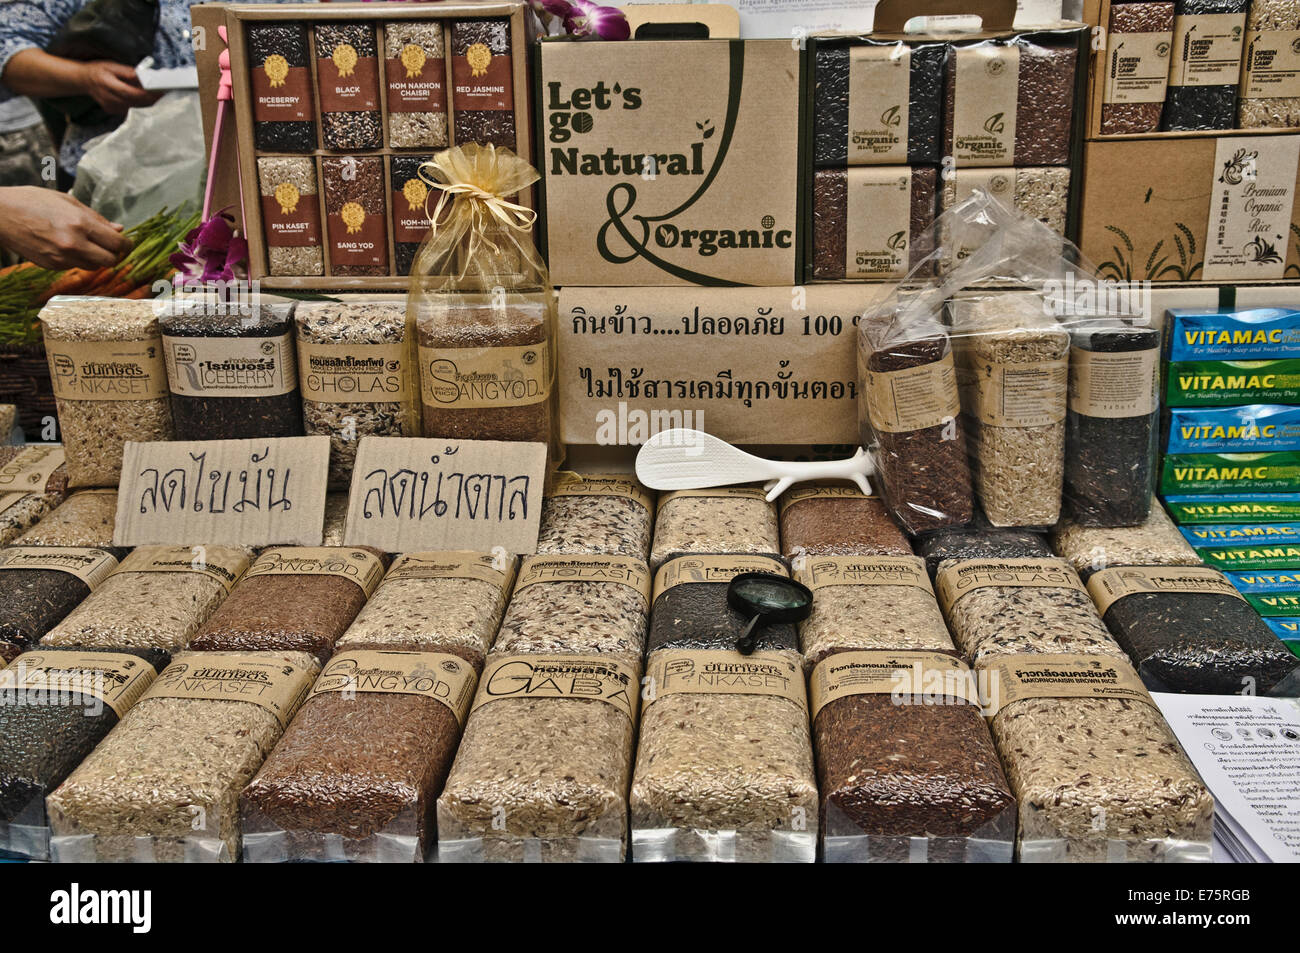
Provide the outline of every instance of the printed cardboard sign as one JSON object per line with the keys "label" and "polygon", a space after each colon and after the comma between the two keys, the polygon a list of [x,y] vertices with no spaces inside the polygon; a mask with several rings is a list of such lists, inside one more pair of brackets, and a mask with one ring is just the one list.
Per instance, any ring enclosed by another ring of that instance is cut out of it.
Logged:
{"label": "printed cardboard sign", "polygon": [[273,544],[318,545],[322,543],[330,439],[318,436],[268,439],[126,443],[119,492],[114,546],[189,545],[198,539],[207,544],[260,546]]}
{"label": "printed cardboard sign", "polygon": [[542,148],[537,164],[544,177],[548,258],[555,285],[782,285],[796,275],[800,52],[787,40],[642,41],[617,45],[543,41],[539,47]]}
{"label": "printed cardboard sign", "polygon": [[360,441],[351,487],[345,545],[371,547],[388,552],[409,552],[462,550],[527,554],[536,552],[545,479],[547,447],[541,443],[431,439],[366,437]]}
{"label": "printed cardboard sign", "polygon": [[1300,141],[1293,137],[1223,138],[1217,141],[1206,238],[1205,280],[1267,279],[1274,280],[1285,278],[1287,249],[1290,244],[1298,166],[1300,162]]}

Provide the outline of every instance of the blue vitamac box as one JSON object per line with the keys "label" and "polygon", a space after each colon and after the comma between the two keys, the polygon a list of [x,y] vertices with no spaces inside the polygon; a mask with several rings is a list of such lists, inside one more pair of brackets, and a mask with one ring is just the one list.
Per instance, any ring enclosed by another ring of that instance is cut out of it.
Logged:
{"label": "blue vitamac box", "polygon": [[1267,524],[1209,524],[1181,526],[1180,531],[1189,544],[1198,549],[1249,544],[1269,546],[1300,543],[1300,523],[1271,523]]}
{"label": "blue vitamac box", "polygon": [[1286,451],[1300,451],[1300,406],[1264,404],[1252,404],[1243,406],[1206,408],[1170,408],[1167,453],[1174,454],[1203,453],[1240,453]]}
{"label": "blue vitamac box", "polygon": [[1168,359],[1174,361],[1216,360],[1239,361],[1300,357],[1300,311],[1278,308],[1263,308],[1235,311],[1221,311],[1209,309],[1169,309],[1166,320]]}

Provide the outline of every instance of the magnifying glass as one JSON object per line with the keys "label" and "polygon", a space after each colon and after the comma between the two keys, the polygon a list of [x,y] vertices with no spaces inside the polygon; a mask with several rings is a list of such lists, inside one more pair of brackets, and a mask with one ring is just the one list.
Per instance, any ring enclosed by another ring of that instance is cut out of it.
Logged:
{"label": "magnifying glass", "polygon": [[748,617],[749,621],[734,645],[742,655],[752,655],[756,646],[758,629],[767,624],[793,624],[806,619],[812,612],[813,592],[805,586],[781,575],[758,572],[740,574],[733,578],[728,589],[728,604],[734,610]]}

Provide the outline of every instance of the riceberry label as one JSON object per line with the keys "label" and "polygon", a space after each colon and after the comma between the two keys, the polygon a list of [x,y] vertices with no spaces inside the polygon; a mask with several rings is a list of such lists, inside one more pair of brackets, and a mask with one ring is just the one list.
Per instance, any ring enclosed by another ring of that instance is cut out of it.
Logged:
{"label": "riceberry label", "polygon": [[317,65],[321,113],[374,111],[378,109],[378,63],[376,58],[371,56],[359,57],[353,47],[345,43],[338,46],[326,57],[318,58]]}
{"label": "riceberry label", "polygon": [[268,247],[304,247],[319,246],[321,239],[319,198],[316,194],[302,195],[294,184],[282,183],[275,184],[273,194],[260,196],[264,229]]}
{"label": "riceberry label", "polygon": [[308,121],[314,119],[310,86],[310,71],[305,67],[291,67],[283,56],[276,54],[266,58],[262,64],[252,70],[253,115],[256,122],[291,122]]}
{"label": "riceberry label", "polygon": [[548,347],[544,342],[532,345],[480,348],[419,347],[422,401],[426,406],[444,409],[472,409],[528,406],[546,400],[550,395],[552,376]]}
{"label": "riceberry label", "polygon": [[157,673],[149,663],[135,655],[107,652],[78,652],[74,650],[38,650],[19,655],[0,675],[0,708],[7,704],[39,704],[81,706],[99,702],[110,708],[120,720],[155,681]]}
{"label": "riceberry label", "polygon": [[477,43],[470,46],[465,54],[453,57],[452,68],[455,99],[457,110],[490,111],[507,111],[513,109],[513,85],[512,62],[510,54],[494,54],[485,44]]}
{"label": "riceberry label", "polygon": [[1115,352],[1099,352],[1073,347],[1070,359],[1068,408],[1083,417],[1120,418],[1148,416],[1158,407],[1160,353],[1158,348],[1145,351]]}
{"label": "riceberry label", "polygon": [[508,591],[515,574],[515,561],[513,557],[503,558],[483,553],[461,552],[426,552],[405,554],[397,559],[381,581],[380,588],[390,582],[415,579],[461,579],[485,582],[497,587],[504,593]]}
{"label": "riceberry label", "polygon": [[1237,86],[1242,62],[1244,28],[1246,15],[1244,11],[1238,14],[1209,14],[1183,15],[1175,17],[1171,68],[1169,82],[1172,86]]}
{"label": "riceberry label", "polygon": [[1157,707],[1135,670],[1125,661],[1113,657],[1073,654],[1020,654],[997,658],[976,667],[978,679],[982,686],[985,717],[991,719],[1015,702],[1028,699],[1059,699],[1092,698],[1136,701]]}
{"label": "riceberry label", "polygon": [[991,426],[1021,428],[1046,426],[1064,421],[1067,405],[1069,365],[1068,359],[1020,364],[1004,364],[993,362],[980,362],[970,367],[973,403],[976,414],[981,423]]}
{"label": "riceberry label", "polygon": [[92,592],[118,567],[118,561],[114,555],[102,549],[77,547],[19,546],[0,549],[0,570],[37,570],[54,571],[72,575],[84,582]]}
{"label": "riceberry label", "polygon": [[786,699],[806,711],[808,705],[802,666],[792,657],[793,653],[759,652],[746,656],[734,651],[718,650],[665,649],[652,653],[648,662],[643,695],[647,709],[660,698],[677,694],[715,694],[763,696]]}
{"label": "riceberry label", "polygon": [[824,557],[807,557],[795,573],[795,579],[814,591],[834,586],[911,586],[933,594],[933,589],[923,560],[918,557],[862,556],[828,556]]}
{"label": "riceberry label", "polygon": [[397,56],[386,60],[387,102],[389,113],[433,113],[446,111],[445,57],[430,57],[422,46],[412,43],[403,47]]}
{"label": "riceberry label", "polygon": [[951,423],[960,413],[960,399],[953,357],[951,351],[940,359],[915,368],[884,372],[868,371],[866,389],[868,419],[873,429],[879,432],[896,433],[927,429]]}
{"label": "riceberry label", "polygon": [[298,385],[297,373],[292,336],[287,333],[278,337],[266,338],[181,337],[163,336],[163,350],[170,389],[173,394],[189,397],[270,397],[291,393]]}
{"label": "riceberry label", "polygon": [[406,403],[414,398],[411,369],[407,358],[408,348],[404,343],[370,343],[325,344],[300,340],[298,344],[298,370],[304,399],[321,403]]}
{"label": "riceberry label", "polygon": [[1088,592],[1074,570],[1063,560],[1055,558],[1016,558],[996,560],[962,560],[940,571],[935,580],[939,600],[945,611],[950,611],[957,601],[970,592],[985,587],[1014,588],[1034,587],[1073,590],[1083,593]]}
{"label": "riceberry label", "polygon": [[493,658],[486,664],[470,714],[487,704],[508,699],[563,699],[593,701],[613,706],[635,724],[641,688],[636,667],[608,656],[568,654],[530,654]]}
{"label": "riceberry label", "polygon": [[163,547],[148,546],[137,548],[123,560],[117,570],[121,573],[135,572],[194,573],[203,575],[217,582],[228,592],[246,571],[251,561],[247,551],[236,547],[214,546],[193,546]]}
{"label": "riceberry label", "polygon": [[1300,31],[1253,31],[1246,33],[1242,88],[1244,98],[1291,98],[1300,96]]}
{"label": "riceberry label", "polygon": [[1228,596],[1246,600],[1223,574],[1211,567],[1123,567],[1100,571],[1091,576],[1087,583],[1087,590],[1095,603],[1098,613],[1103,616],[1114,603],[1130,595],[1145,593],[1202,593]]}
{"label": "riceberry label", "polygon": [[903,43],[890,46],[856,46],[849,50],[848,134],[847,153],[849,164],[905,164],[908,160],[911,60],[910,49]]}
{"label": "riceberry label", "polygon": [[341,547],[285,547],[266,550],[245,574],[246,579],[270,575],[325,575],[346,578],[361,588],[368,597],[374,593],[384,575],[383,561],[371,551]]}
{"label": "riceberry label", "polygon": [[131,401],[165,399],[169,394],[160,338],[129,342],[107,341],[96,342],[51,340],[47,335],[46,347],[54,394],[58,399],[93,401]]}
{"label": "riceberry label", "polygon": [[979,693],[970,668],[960,659],[942,652],[918,651],[860,650],[839,653],[826,657],[814,669],[810,677],[811,716],[814,720],[823,707],[838,699],[859,695],[891,695],[898,704],[951,704],[954,700],[980,706]]}
{"label": "riceberry label", "polygon": [[952,145],[953,156],[958,165],[1014,166],[1019,83],[1019,47],[985,44],[956,48]]}
{"label": "riceberry label", "polygon": [[462,726],[474,697],[476,682],[475,669],[462,658],[446,653],[374,650],[339,652],[328,661],[311,690],[307,701],[324,694],[397,694],[416,695],[432,699],[448,708]]}
{"label": "riceberry label", "polygon": [[784,563],[779,559],[772,557],[735,555],[707,555],[703,556],[682,556],[670,560],[660,567],[654,578],[653,599],[657,601],[668,590],[678,585],[700,583],[729,583],[738,575],[758,572],[789,576]]}
{"label": "riceberry label", "polygon": [[651,584],[648,568],[642,560],[630,557],[574,555],[570,556],[531,556],[523,558],[515,588],[515,594],[532,585],[563,582],[603,582],[623,585],[636,590],[649,603]]}
{"label": "riceberry label", "polygon": [[1161,103],[1165,100],[1172,44],[1170,34],[1159,32],[1140,32],[1126,33],[1116,32],[1110,34],[1110,42],[1106,51],[1104,103]]}
{"label": "riceberry label", "polygon": [[313,682],[312,671],[279,658],[272,653],[243,653],[204,652],[185,653],[165,669],[141,700],[164,698],[236,702],[253,704],[271,713],[284,728],[307,695]]}
{"label": "riceberry label", "polygon": [[847,195],[846,276],[862,278],[902,277],[909,270],[911,238],[912,174],[910,168],[889,167],[878,169],[855,168],[848,170],[846,180]]}

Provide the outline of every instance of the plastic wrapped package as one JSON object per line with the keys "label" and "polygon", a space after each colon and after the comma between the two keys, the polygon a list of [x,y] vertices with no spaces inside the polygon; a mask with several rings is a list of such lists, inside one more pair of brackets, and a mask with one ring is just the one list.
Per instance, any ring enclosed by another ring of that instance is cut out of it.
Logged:
{"label": "plastic wrapped package", "polygon": [[250,552],[244,548],[215,546],[193,547],[148,546],[135,549],[95,591],[41,640],[41,645],[60,647],[153,647],[173,652],[186,648],[199,628],[217,608],[249,565]]}
{"label": "plastic wrapped package", "polygon": [[774,504],[768,502],[764,491],[757,487],[720,487],[715,489],[678,491],[662,494],[658,501],[650,560],[650,567],[656,571],[668,560],[682,555],[715,554],[780,555],[778,512]]}
{"label": "plastic wrapped package", "polygon": [[510,21],[506,19],[465,19],[453,21],[450,26],[450,51],[452,58],[452,117],[454,141],[460,144],[491,144],[509,149],[518,149],[512,69],[512,42]]}
{"label": "plastic wrapped package", "polygon": [[447,94],[445,75],[446,47],[442,22],[436,20],[424,21],[391,21],[384,24],[386,98],[388,107],[389,143],[394,149],[443,148],[448,145]]}
{"label": "plastic wrapped package", "polygon": [[938,177],[935,167],[865,166],[836,169],[816,169],[813,174],[812,223],[812,269],[815,280],[876,280],[897,279],[919,267],[928,267],[931,237],[929,229],[935,215],[938,198]]}
{"label": "plastic wrapped package", "polygon": [[275,276],[321,276],[325,270],[321,238],[319,192],[316,161],[310,156],[258,156],[257,161],[258,177],[269,274]]}
{"label": "plastic wrapped package", "polygon": [[373,551],[361,548],[301,547],[278,547],[264,550],[238,581],[227,599],[213,612],[192,639],[190,647],[198,652],[304,651],[323,661],[331,655],[335,643],[350,626],[385,574],[385,560]]}
{"label": "plastic wrapped package", "polygon": [[981,672],[982,681],[993,687],[986,709],[994,739],[1018,805],[1017,858],[1022,862],[1209,862],[1215,803],[1127,659],[1107,659],[1097,666],[1098,656],[1014,654],[997,659],[994,670]]}
{"label": "plastic wrapped package", "polygon": [[57,296],[41,310],[42,330],[51,371],[70,487],[118,486],[125,441],[163,441],[172,439],[173,431],[169,392],[154,302],[103,298]]}
{"label": "plastic wrapped package", "polygon": [[839,650],[823,659],[811,675],[813,731],[822,801],[822,843],[825,862],[1011,862],[1015,832],[1015,802],[983,718],[978,690],[967,666],[952,654],[951,642],[944,651]]}
{"label": "plastic wrapped package", "polygon": [[978,513],[970,526],[931,533],[917,542],[920,553],[925,560],[927,570],[933,578],[943,561],[951,559],[961,560],[983,558],[1032,558],[1051,557],[1053,552],[1044,533],[1025,530],[994,528]]}
{"label": "plastic wrapped package", "polygon": [[1129,656],[1146,686],[1152,691],[1206,694],[1239,694],[1297,696],[1300,692],[1300,663],[1223,574],[1206,566],[1130,566],[1104,569],[1088,578],[1088,590],[1110,631]]}
{"label": "plastic wrapped package", "polygon": [[312,690],[278,744],[241,797],[244,861],[251,862],[335,861],[420,862],[427,857],[435,835],[434,806],[450,768],[473,696],[481,657],[474,650],[453,645],[437,651],[410,652],[361,645],[334,655],[322,670]]}
{"label": "plastic wrapped package", "polygon": [[405,554],[396,559],[371,598],[336,645],[339,653],[360,646],[381,646],[385,649],[419,651],[454,649],[479,668],[496,638],[516,570],[514,558],[467,552],[428,552]]}
{"label": "plastic wrapped package", "polygon": [[266,758],[310,689],[319,665],[306,653],[185,653],[179,654],[105,740],[47,799],[53,859],[58,862],[233,862],[239,859],[241,841],[239,796]]}
{"label": "plastic wrapped package", "polygon": [[379,104],[379,87],[378,48],[374,24],[361,22],[321,23],[313,25],[317,60],[316,71],[321,117],[321,131],[324,148],[336,151],[352,151],[378,149],[383,147],[382,119]]}
{"label": "plastic wrapped package", "polygon": [[1106,82],[1102,99],[1100,129],[1101,135],[1140,134],[1159,130],[1167,87],[1173,39],[1175,6],[1173,2],[1114,3],[1110,9],[1105,60]]}
{"label": "plastic wrapped package", "polygon": [[1292,0],[1251,0],[1247,17],[1238,124],[1240,128],[1292,128],[1300,125],[1300,82],[1294,69],[1291,46],[1300,32],[1300,7]]}
{"label": "plastic wrapped package", "polygon": [[1126,655],[1110,635],[1078,575],[1063,559],[1053,558],[1023,558],[948,560],[941,563],[935,582],[939,600],[958,648],[975,667],[1002,656],[1030,653],[1065,653],[1095,655],[1126,661]]}
{"label": "plastic wrapped package", "polygon": [[16,545],[95,547],[112,547],[115,528],[118,495],[116,489],[92,489],[79,491],[70,495],[32,527],[12,541]]}
{"label": "plastic wrapped package", "polygon": [[122,550],[64,547],[9,547],[0,550],[0,650],[10,656],[28,650],[90,595],[117,567]]}
{"label": "plastic wrapped package", "polygon": [[1054,528],[1051,537],[1053,549],[1060,557],[1064,557],[1085,580],[1093,572],[1111,567],[1132,566],[1201,566],[1202,560],[1171,520],[1159,503],[1153,501],[1147,519],[1139,526],[1108,528],[1083,526],[1071,520],[1064,520]]}
{"label": "plastic wrapped package", "polygon": [[0,853],[37,861],[49,860],[49,830],[44,798],[56,788],[128,712],[168,662],[168,654],[159,650],[43,649],[22,655],[0,675]]}
{"label": "plastic wrapped package", "polygon": [[[1054,234],[1064,238],[1067,230],[1070,194],[1071,172],[1069,166],[1033,166],[1016,168],[990,168],[982,167],[953,169],[944,177],[940,200],[941,210],[949,209],[971,196],[975,189],[981,189],[994,198],[1021,213],[1039,221]],[[939,273],[945,273],[970,254],[970,249],[947,242],[948,252],[938,263]]]}
{"label": "plastic wrapped package", "polygon": [[253,94],[254,144],[258,151],[310,153],[317,147],[314,103],[310,70],[310,57],[306,24],[300,22],[272,23],[248,23],[245,33]]}
{"label": "plastic wrapped package", "polygon": [[655,496],[630,475],[583,475],[559,472],[554,479],[543,504],[537,553],[543,555],[607,555],[633,557],[645,561],[649,556]]}
{"label": "plastic wrapped package", "polygon": [[802,556],[863,555],[911,556],[911,543],[892,519],[879,498],[866,496],[854,487],[831,485],[803,485],[786,492],[780,500],[780,534],[783,553],[788,560]]}
{"label": "plastic wrapped package", "polygon": [[682,557],[669,562],[657,573],[639,744],[630,797],[633,861],[812,862],[815,858],[819,808],[804,679],[794,626],[774,623],[759,630],[754,654],[742,655],[733,647],[749,620],[726,604],[729,581],[742,572],[759,571],[787,574],[779,561],[760,557]]}
{"label": "plastic wrapped package", "polygon": [[1249,0],[1176,0],[1169,80],[1161,129],[1175,131],[1233,129],[1236,119],[1245,23]]}
{"label": "plastic wrapped package", "polygon": [[329,485],[337,490],[349,488],[359,442],[364,436],[419,436],[418,388],[413,327],[409,327],[404,302],[351,302],[342,303],[303,303],[296,308],[297,350],[302,383],[304,427],[307,435],[326,435],[331,439]]}
{"label": "plastic wrapped package", "polygon": [[340,277],[379,277],[389,275],[388,197],[386,193],[383,156],[329,156],[321,159],[321,179],[325,202],[330,275]]}
{"label": "plastic wrapped package", "polygon": [[13,447],[0,447],[0,545],[8,545],[29,530],[65,500],[67,494],[68,478],[62,447],[52,446]]}

